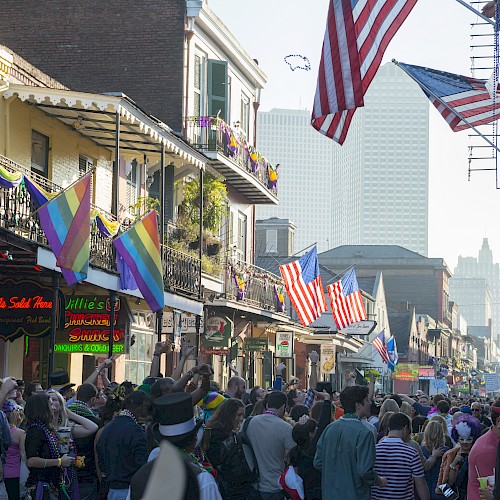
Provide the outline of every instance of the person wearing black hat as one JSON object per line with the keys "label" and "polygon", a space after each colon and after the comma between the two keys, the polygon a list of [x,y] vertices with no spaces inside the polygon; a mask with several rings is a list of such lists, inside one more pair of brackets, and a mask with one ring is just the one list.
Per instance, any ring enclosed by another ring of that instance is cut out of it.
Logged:
{"label": "person wearing black hat", "polygon": [[151,412],[151,404],[150,397],[142,391],[138,390],[128,395],[122,403],[122,410],[103,430],[96,445],[98,465],[106,483],[109,487],[108,500],[126,500],[130,481],[135,473],[147,462],[148,455],[146,434],[139,421],[147,419]]}
{"label": "person wearing black hat", "polygon": [[58,391],[63,397],[67,401],[71,397],[72,389],[75,385],[74,383],[70,383],[68,372],[64,370],[60,370],[52,373],[49,376],[49,388]]}
{"label": "person wearing black hat", "polygon": [[[156,399],[153,404],[154,408],[154,422],[151,429],[158,443],[165,440],[174,445],[185,462],[187,477],[197,481],[186,480],[186,489],[175,500],[183,499],[188,500],[194,499],[207,500],[222,500],[214,477],[200,466],[192,454],[197,442],[198,432],[202,424],[195,421],[191,397],[189,393],[180,392],[167,394]],[[158,447],[151,451],[148,463],[139,469],[130,482],[130,500],[141,500],[148,485],[148,481],[155,465],[160,448]],[[164,474],[169,474],[167,469]]]}

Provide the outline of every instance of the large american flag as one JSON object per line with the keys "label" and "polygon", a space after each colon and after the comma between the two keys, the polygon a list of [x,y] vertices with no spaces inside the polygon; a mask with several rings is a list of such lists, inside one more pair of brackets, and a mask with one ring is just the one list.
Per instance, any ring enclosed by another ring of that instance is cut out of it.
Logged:
{"label": "large american flag", "polygon": [[487,80],[478,79],[470,77],[403,63],[395,63],[416,81],[453,130],[458,131],[492,122],[500,117],[500,95],[498,89],[494,100],[486,87]]}
{"label": "large american flag", "polygon": [[318,76],[317,88],[313,108],[311,124],[316,130],[339,143],[343,143],[356,108],[364,105],[364,96],[380,65],[384,53],[389,43],[418,0],[331,0],[328,15]]}
{"label": "large american flag", "polygon": [[315,247],[298,260],[288,264],[280,266],[280,271],[283,278],[286,290],[301,322],[305,327],[321,316],[327,309],[319,267],[316,247]]}
{"label": "large american flag", "polygon": [[345,328],[351,324],[367,319],[367,315],[361,295],[356,277],[355,267],[353,267],[338,281],[328,286],[327,288],[330,299],[333,316],[339,330]]}
{"label": "large american flag", "polygon": [[383,329],[379,334],[372,342],[372,344],[380,355],[382,359],[383,362],[388,363],[389,361],[389,354],[385,340],[385,332]]}

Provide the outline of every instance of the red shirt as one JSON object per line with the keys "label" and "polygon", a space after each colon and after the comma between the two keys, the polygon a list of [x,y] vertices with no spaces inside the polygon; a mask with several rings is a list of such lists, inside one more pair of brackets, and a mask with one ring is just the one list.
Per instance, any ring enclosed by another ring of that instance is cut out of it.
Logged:
{"label": "red shirt", "polygon": [[477,471],[479,471],[480,477],[486,477],[494,474],[494,470],[496,463],[496,457],[499,438],[494,434],[491,428],[475,442],[469,455],[468,483],[467,496],[467,500],[481,500],[479,492],[479,485]]}

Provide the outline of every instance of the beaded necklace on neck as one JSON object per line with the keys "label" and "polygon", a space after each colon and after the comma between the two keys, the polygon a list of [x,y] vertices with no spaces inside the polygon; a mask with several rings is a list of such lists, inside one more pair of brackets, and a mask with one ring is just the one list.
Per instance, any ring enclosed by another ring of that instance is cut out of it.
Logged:
{"label": "beaded necklace on neck", "polygon": [[68,406],[70,410],[77,414],[85,417],[90,416],[94,416],[92,409],[89,404],[79,400],[76,400]]}
{"label": "beaded necklace on neck", "polygon": [[270,414],[275,416],[279,418],[282,418],[274,411],[269,409],[265,411],[264,414]]}
{"label": "beaded necklace on neck", "polygon": [[356,420],[361,421],[361,417],[360,417],[355,413],[345,413],[341,418],[349,420]]}
{"label": "beaded necklace on neck", "polygon": [[138,422],[134,414],[128,410],[126,409],[119,411],[119,416],[127,416],[133,419],[134,423],[137,424],[138,424]]}
{"label": "beaded necklace on neck", "polygon": [[50,430],[42,421],[37,419],[29,425],[32,427],[36,427],[43,431],[45,435],[49,447],[51,458],[57,459],[60,458],[59,446],[58,439],[56,433]]}

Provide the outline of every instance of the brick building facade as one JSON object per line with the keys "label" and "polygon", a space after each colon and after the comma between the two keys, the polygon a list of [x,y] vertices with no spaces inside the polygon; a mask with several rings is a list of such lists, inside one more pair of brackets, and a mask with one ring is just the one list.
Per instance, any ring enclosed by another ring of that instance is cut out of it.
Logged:
{"label": "brick building facade", "polygon": [[112,2],[101,2],[94,0],[84,0],[76,3],[68,0],[50,0],[43,2],[4,0],[2,4],[2,16],[0,20],[0,44],[4,44],[41,70],[73,90],[98,93],[121,91],[144,107],[146,112],[154,115],[174,129],[180,131],[182,126],[183,70],[184,65],[186,0],[148,1],[135,2],[130,0],[116,0]]}

